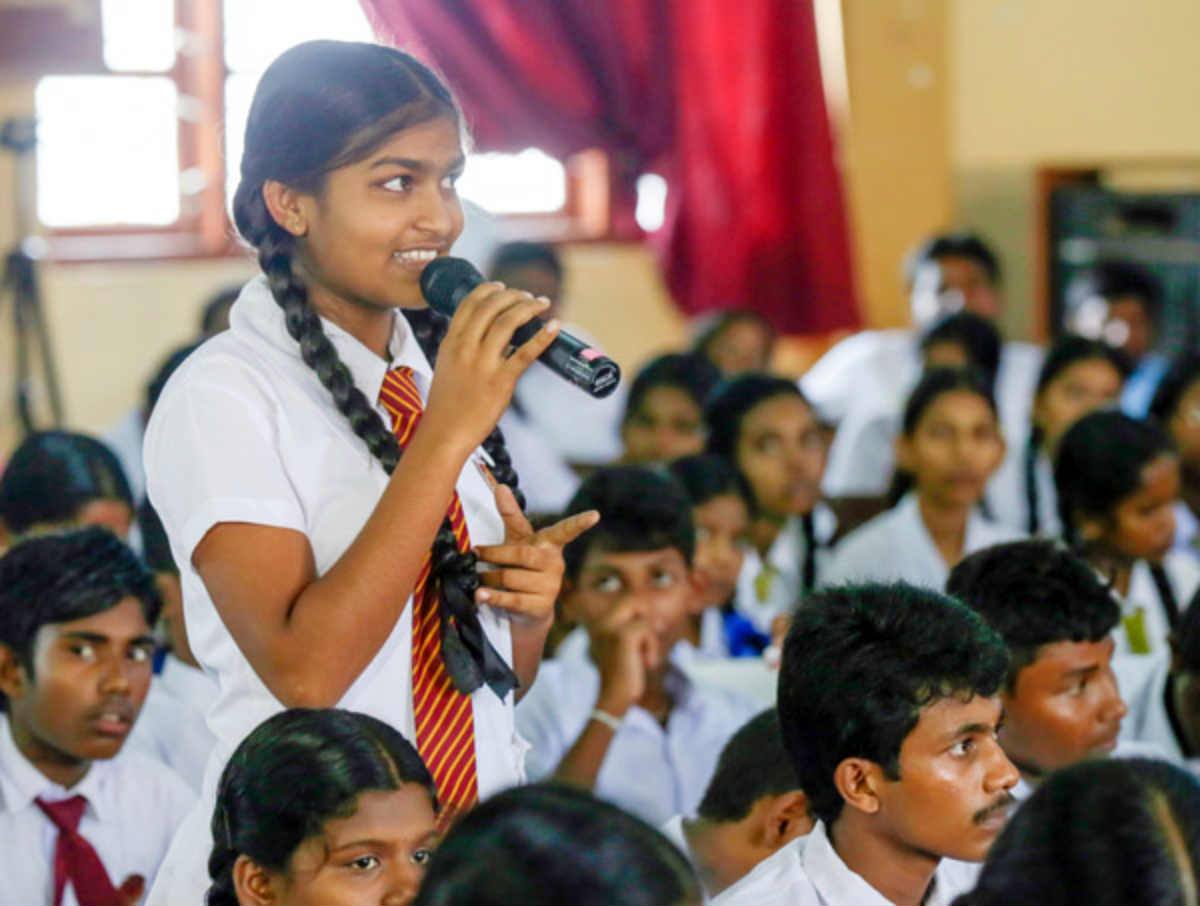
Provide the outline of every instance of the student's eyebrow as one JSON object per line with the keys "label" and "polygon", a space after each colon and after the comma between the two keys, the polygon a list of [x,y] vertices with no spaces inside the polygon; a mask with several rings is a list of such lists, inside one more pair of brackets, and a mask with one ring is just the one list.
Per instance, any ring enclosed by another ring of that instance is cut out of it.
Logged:
{"label": "student's eyebrow", "polygon": [[986,734],[994,733],[995,725],[988,724],[977,722],[966,724],[945,735],[947,740],[957,739],[963,736]]}
{"label": "student's eyebrow", "polygon": [[[437,169],[434,163],[430,161],[403,157],[387,156],[376,160],[369,166],[372,170],[386,166],[392,166],[404,168],[417,172],[422,172]],[[450,171],[461,169],[465,166],[465,159],[462,155],[454,159],[446,169]]]}
{"label": "student's eyebrow", "polygon": [[391,844],[385,841],[371,838],[364,838],[350,841],[332,848],[328,851],[332,854],[340,852],[344,850],[362,847],[378,849],[392,849]]}
{"label": "student's eyebrow", "polygon": [[1062,675],[1064,679],[1080,677],[1097,672],[1099,668],[1096,664],[1086,666],[1077,668],[1066,672]]}
{"label": "student's eyebrow", "polygon": [[68,631],[61,634],[59,638],[101,644],[105,644],[111,641],[110,637],[101,633],[90,632],[86,631]]}

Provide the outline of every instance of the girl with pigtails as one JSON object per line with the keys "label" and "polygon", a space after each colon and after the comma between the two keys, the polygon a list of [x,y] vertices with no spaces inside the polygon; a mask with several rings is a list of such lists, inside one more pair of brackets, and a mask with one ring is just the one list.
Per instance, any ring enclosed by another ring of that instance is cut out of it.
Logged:
{"label": "girl with pigtails", "polygon": [[208,886],[209,818],[221,769],[241,740],[262,720],[288,707],[343,707],[374,716],[410,739],[431,771],[444,819],[523,779],[524,743],[514,730],[513,707],[536,673],[563,571],[561,548],[599,518],[588,512],[535,533],[522,513],[517,479],[495,423],[508,405],[515,381],[555,337],[554,322],[514,350],[513,330],[545,310],[548,301],[489,282],[473,290],[450,321],[427,309],[419,288],[420,271],[436,256],[448,253],[464,222],[454,185],[464,163],[462,119],[446,87],[412,56],[381,46],[318,40],[285,51],[263,74],[250,109],[234,213],[237,230],[256,251],[262,274],[248,282],[231,311],[231,327],[193,353],[167,385],[149,425],[145,447],[149,496],[164,521],[181,574],[187,627],[194,653],[221,690],[207,720],[218,741],[196,810],[177,835],[149,898],[152,903],[199,902]]}

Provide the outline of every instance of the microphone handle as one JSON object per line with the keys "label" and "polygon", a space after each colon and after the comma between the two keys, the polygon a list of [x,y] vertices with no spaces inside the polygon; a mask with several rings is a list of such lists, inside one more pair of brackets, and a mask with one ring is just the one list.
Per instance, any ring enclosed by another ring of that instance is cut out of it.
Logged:
{"label": "microphone handle", "polygon": [[[620,368],[613,360],[567,332],[560,330],[551,345],[539,356],[538,361],[562,377],[596,398],[608,397],[617,387],[620,379]],[[514,346],[521,345],[539,331],[545,322],[536,317],[515,330],[511,341]]]}

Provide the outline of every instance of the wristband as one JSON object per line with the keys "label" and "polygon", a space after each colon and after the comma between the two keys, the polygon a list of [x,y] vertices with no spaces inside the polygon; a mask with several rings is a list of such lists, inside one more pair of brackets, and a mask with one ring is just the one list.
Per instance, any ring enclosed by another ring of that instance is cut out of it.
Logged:
{"label": "wristband", "polygon": [[622,724],[623,720],[608,712],[596,707],[590,714],[590,719],[603,724],[610,728],[614,733],[618,732]]}

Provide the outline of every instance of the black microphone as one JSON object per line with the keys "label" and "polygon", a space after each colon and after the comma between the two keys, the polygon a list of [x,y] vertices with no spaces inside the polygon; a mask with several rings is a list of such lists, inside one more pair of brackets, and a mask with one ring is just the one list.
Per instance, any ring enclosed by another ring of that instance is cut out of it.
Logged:
{"label": "black microphone", "polygon": [[[565,331],[560,330],[551,345],[537,359],[557,374],[597,398],[608,397],[616,388],[620,379],[620,368],[614,361]],[[420,277],[421,292],[431,308],[451,318],[464,297],[486,280],[478,270],[465,259],[444,256],[435,258],[423,270]],[[514,346],[522,344],[543,327],[543,320],[536,317],[515,330],[511,341]]]}

